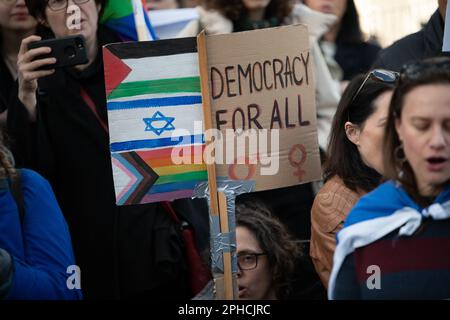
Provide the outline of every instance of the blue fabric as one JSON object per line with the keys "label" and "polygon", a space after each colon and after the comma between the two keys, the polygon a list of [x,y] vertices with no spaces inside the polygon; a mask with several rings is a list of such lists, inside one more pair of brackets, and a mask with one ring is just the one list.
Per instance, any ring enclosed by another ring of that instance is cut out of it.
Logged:
{"label": "blue fabric", "polygon": [[[392,181],[388,181],[369,193],[362,197],[350,212],[344,224],[344,228],[345,228],[357,223],[373,219],[384,217],[392,214],[396,211],[405,207],[409,207],[421,212],[423,208],[422,208],[416,203],[411,198],[402,187]],[[434,203],[443,203],[450,200],[450,186],[448,186],[438,195],[434,202]]]}
{"label": "blue fabric", "polygon": [[81,290],[70,290],[66,283],[71,274],[66,273],[68,267],[75,265],[74,257],[68,228],[49,183],[34,171],[22,169],[22,189],[25,207],[25,216],[22,228],[15,200],[8,189],[0,190],[0,247],[7,251],[12,256],[14,270],[13,283],[7,299],[41,300],[62,299],[82,299]]}
{"label": "blue fabric", "polygon": [[[127,41],[138,41],[138,35],[136,30],[136,26],[133,13],[129,15],[118,19],[110,19],[104,24],[108,27],[116,32],[121,36]],[[151,36],[155,40],[159,40],[153,28],[149,19],[148,14],[145,13],[144,16],[146,24]]]}

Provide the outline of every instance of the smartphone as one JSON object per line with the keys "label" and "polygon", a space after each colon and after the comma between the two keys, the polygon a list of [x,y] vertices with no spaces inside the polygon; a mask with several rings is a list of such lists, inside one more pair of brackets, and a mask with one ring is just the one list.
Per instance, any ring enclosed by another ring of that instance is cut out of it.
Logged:
{"label": "smartphone", "polygon": [[57,68],[71,67],[72,66],[88,63],[88,60],[84,37],[81,35],[77,35],[73,36],[69,36],[60,38],[50,39],[33,42],[28,45],[28,49],[32,49],[42,47],[49,47],[53,50],[48,54],[38,56],[37,59],[43,59],[53,57],[57,60],[55,64],[42,67],[41,70],[47,70]]}

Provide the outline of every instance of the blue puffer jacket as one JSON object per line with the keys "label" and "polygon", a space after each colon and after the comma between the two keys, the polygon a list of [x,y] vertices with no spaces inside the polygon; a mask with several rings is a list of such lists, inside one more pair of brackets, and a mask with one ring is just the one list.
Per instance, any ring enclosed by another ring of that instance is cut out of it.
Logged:
{"label": "blue puffer jacket", "polygon": [[75,262],[68,228],[49,183],[36,172],[23,169],[21,180],[25,211],[24,221],[21,223],[16,203],[6,183],[2,183],[4,188],[0,188],[0,248],[5,250],[11,256],[12,273],[9,277],[10,283],[4,283],[4,288],[8,285],[7,299],[35,300],[66,299],[82,299],[81,290],[76,288]]}

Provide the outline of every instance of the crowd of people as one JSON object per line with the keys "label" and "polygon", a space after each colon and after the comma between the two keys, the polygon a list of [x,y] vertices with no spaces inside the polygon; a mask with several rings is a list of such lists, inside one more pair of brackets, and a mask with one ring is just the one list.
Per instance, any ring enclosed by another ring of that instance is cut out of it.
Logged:
{"label": "crowd of people", "polygon": [[[450,294],[450,56],[442,50],[447,0],[437,0],[437,9],[423,29],[396,42],[387,48],[365,41],[354,0],[201,0],[195,1],[147,0],[148,10],[195,7],[199,17],[180,30],[179,37],[195,36],[204,29],[209,34],[222,34],[302,23],[308,25],[311,53],[314,63],[318,135],[323,171],[323,184],[312,183],[242,195],[236,199],[236,250],[238,299],[399,299],[449,299]],[[186,227],[193,230],[196,248],[208,266],[210,243],[208,205],[205,199],[189,199],[141,205],[116,206],[110,151],[102,49],[105,44],[121,41],[120,37],[99,22],[108,0],[0,0],[0,299],[187,299],[213,296],[201,293],[192,283],[205,284],[212,277],[206,268],[196,268],[201,274],[193,274],[182,232]],[[86,40],[88,63],[68,68],[50,68],[55,62],[48,47],[29,49],[29,44],[42,39],[61,38],[80,33]],[[71,3],[80,7],[81,28],[75,29],[67,27],[67,8]]]}

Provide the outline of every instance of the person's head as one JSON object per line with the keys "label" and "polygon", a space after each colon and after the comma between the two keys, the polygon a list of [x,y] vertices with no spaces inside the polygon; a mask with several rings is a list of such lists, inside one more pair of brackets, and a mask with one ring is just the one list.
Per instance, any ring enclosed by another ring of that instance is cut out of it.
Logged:
{"label": "person's head", "polygon": [[204,0],[205,8],[210,9],[217,10],[226,16],[229,20],[235,21],[248,15],[249,11],[256,10],[265,9],[266,14],[266,18],[276,17],[281,21],[291,13],[292,9],[292,2],[289,0]]}
{"label": "person's head", "polygon": [[174,9],[178,8],[179,5],[177,1],[175,0],[146,0],[147,8],[149,10],[161,10]]}
{"label": "person's head", "polygon": [[327,180],[334,176],[339,176],[347,187],[355,191],[359,189],[369,191],[379,185],[383,169],[382,144],[388,109],[397,74],[386,70],[374,70],[364,75],[356,76],[350,83],[344,92],[340,101],[333,121],[328,148],[328,158],[325,164],[325,179]]}
{"label": "person's head", "polygon": [[[56,38],[78,34],[83,35],[88,41],[96,38],[100,12],[105,6],[107,0],[26,0],[26,3],[31,15],[32,15],[44,26],[50,28]],[[77,13],[71,10],[69,6],[76,6],[80,14],[80,25],[71,25],[75,20],[73,19]]]}
{"label": "person's head", "polygon": [[24,0],[0,0],[0,26],[1,30],[5,31],[20,32],[27,32],[32,30],[36,28],[37,22],[29,13]]}
{"label": "person's head", "polygon": [[438,6],[440,14],[442,18],[443,19],[445,20],[447,5],[447,0],[438,0]]}
{"label": "person's head", "polygon": [[337,16],[335,27],[339,28],[336,38],[336,42],[340,43],[355,44],[361,43],[363,40],[363,33],[360,26],[359,15],[353,0],[304,0],[305,4],[312,9],[320,12],[333,14]]}
{"label": "person's head", "polygon": [[386,154],[385,162],[386,176],[399,181],[419,204],[426,205],[449,182],[450,176],[450,58],[435,58],[411,64],[404,67],[397,87],[392,98],[384,143],[384,147]]}
{"label": "person's head", "polygon": [[249,201],[236,204],[236,238],[238,262],[238,274],[239,298],[256,300],[263,299],[267,300],[272,299],[281,299],[286,297],[289,292],[290,280],[294,271],[295,261],[299,254],[299,247],[291,238],[286,229],[279,220],[272,216],[268,209],[256,201],[248,202]]}
{"label": "person's head", "polygon": [[304,4],[316,11],[336,15],[339,21],[340,21],[344,15],[345,12],[347,8],[347,2],[352,2],[354,1],[340,0],[304,0]]}

